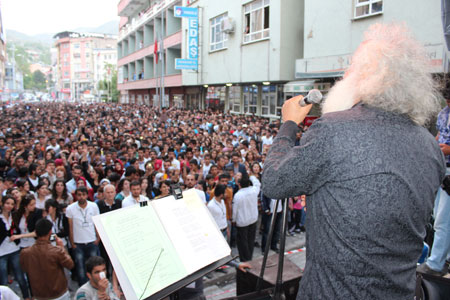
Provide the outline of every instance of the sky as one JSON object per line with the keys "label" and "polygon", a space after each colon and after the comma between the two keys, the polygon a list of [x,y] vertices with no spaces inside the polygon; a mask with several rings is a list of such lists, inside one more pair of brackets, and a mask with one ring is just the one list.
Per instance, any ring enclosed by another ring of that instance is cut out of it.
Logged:
{"label": "sky", "polygon": [[29,35],[33,35],[43,33],[55,33],[66,30],[72,30],[81,27],[96,27],[113,20],[118,20],[117,11],[119,0],[0,0],[2,18],[4,28],[16,30]]}

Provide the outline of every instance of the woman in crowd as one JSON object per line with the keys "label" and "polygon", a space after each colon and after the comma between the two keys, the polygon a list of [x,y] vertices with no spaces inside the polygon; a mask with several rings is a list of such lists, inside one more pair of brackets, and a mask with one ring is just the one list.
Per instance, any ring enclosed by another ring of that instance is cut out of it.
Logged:
{"label": "woman in crowd", "polygon": [[34,232],[36,223],[42,216],[42,210],[36,208],[36,201],[32,195],[28,195],[23,197],[19,209],[13,213],[13,220],[15,224],[18,224],[19,229],[18,234],[11,237],[11,240],[19,239],[20,241],[19,246],[21,249],[31,247],[35,242],[36,233]]}
{"label": "woman in crowd", "polygon": [[171,184],[169,180],[164,180],[163,182],[162,180],[159,186],[159,194],[155,199],[163,198],[169,196],[170,194],[170,184]]}
{"label": "woman in crowd", "polygon": [[16,181],[16,185],[22,197],[24,197],[30,193],[30,185],[27,179],[20,178]]}
{"label": "woman in crowd", "polygon": [[129,195],[130,195],[130,182],[128,179],[124,178],[122,179],[121,179],[118,185],[118,193],[115,198],[117,200],[121,201]]}
{"label": "woman in crowd", "polygon": [[67,217],[61,211],[60,206],[56,200],[52,199],[47,201],[45,206],[45,210],[47,214],[46,218],[53,223],[52,232],[55,234],[62,240],[65,247],[67,247],[69,232],[69,225]]}
{"label": "woman in crowd", "polygon": [[67,178],[66,172],[66,168],[63,166],[57,166],[55,170],[56,180],[63,180],[65,182]]}
{"label": "woman in crowd", "polygon": [[145,196],[149,198],[152,198],[147,195],[148,182],[148,178],[146,177],[141,177],[140,180],[141,191],[141,195]]}
{"label": "woman in crowd", "polygon": [[73,198],[71,194],[67,191],[67,188],[64,180],[58,179],[57,179],[54,184],[52,191],[52,200],[55,200],[57,203],[62,204],[69,205],[73,202]]}
{"label": "woman in crowd", "polygon": [[18,233],[18,225],[13,221],[12,212],[15,206],[15,200],[11,195],[7,195],[1,199],[2,205],[2,209],[0,217],[0,285],[8,286],[8,266],[9,264],[14,274],[14,277],[18,282],[24,299],[29,300],[30,296],[27,283],[24,274],[21,269],[20,264],[20,249],[18,245],[20,241],[18,240],[13,241],[11,238],[14,234]]}
{"label": "woman in crowd", "polygon": [[259,181],[261,180],[262,170],[260,164],[257,162],[253,162],[250,167],[249,173],[250,175],[254,175]]}
{"label": "woman in crowd", "polygon": [[51,196],[49,193],[47,182],[43,181],[39,183],[36,189],[35,196],[36,203],[36,207],[40,209],[44,209],[45,207],[45,203],[49,198],[50,200]]}

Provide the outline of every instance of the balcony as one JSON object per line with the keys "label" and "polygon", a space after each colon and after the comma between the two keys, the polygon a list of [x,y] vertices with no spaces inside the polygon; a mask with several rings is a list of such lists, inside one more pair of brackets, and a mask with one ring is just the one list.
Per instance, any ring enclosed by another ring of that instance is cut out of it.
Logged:
{"label": "balcony", "polygon": [[119,2],[118,9],[118,15],[124,17],[129,17],[143,9],[148,1],[142,0],[122,0]]}
{"label": "balcony", "polygon": [[[138,17],[131,19],[131,22],[122,27],[119,32],[118,40],[120,41],[128,35],[144,24],[149,20],[153,18],[161,12],[161,10],[166,8],[172,4],[177,2],[179,0],[164,0],[152,6],[151,6],[146,10],[141,12]],[[120,8],[121,3],[126,1],[131,2],[137,2],[132,0],[122,0],[119,6]]]}

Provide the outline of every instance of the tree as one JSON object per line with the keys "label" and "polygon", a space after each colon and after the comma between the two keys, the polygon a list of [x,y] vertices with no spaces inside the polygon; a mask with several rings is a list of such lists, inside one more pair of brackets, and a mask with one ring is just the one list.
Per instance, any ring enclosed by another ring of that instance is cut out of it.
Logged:
{"label": "tree", "polygon": [[106,88],[110,101],[114,102],[118,102],[119,96],[120,94],[117,88],[117,69],[115,65],[109,64],[107,63],[105,66],[106,73],[104,83],[105,81]]}
{"label": "tree", "polygon": [[32,78],[33,84],[35,89],[37,89],[41,91],[45,91],[46,89],[46,79],[45,74],[40,71],[41,70],[37,70],[32,74]]}

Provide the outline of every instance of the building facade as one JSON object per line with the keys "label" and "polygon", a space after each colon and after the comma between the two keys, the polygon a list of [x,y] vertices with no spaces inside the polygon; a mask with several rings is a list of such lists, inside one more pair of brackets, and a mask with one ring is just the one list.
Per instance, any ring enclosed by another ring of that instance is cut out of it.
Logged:
{"label": "building facade", "polygon": [[3,26],[2,19],[2,15],[1,6],[0,8],[0,92],[4,92],[5,71],[6,57],[7,57],[6,52],[6,39]]}
{"label": "building facade", "polygon": [[[173,6],[182,5],[182,0],[164,0],[160,1],[154,0],[147,1],[141,0],[121,0],[118,6],[118,13],[121,18],[118,45],[118,88],[121,94],[120,101],[125,103],[129,102],[150,105],[160,105],[167,106],[174,103],[184,92],[181,71],[175,69],[174,60],[181,57],[182,31],[181,19],[174,17]],[[160,86],[164,86],[164,93],[161,92]],[[163,93],[165,97],[160,97]]]}
{"label": "building facade", "polygon": [[[118,11],[121,18],[118,48],[119,66],[118,87],[121,93],[121,102],[127,102],[158,106],[176,105],[187,109],[202,109],[210,107],[238,114],[253,114],[274,118],[280,117],[282,105],[286,99],[299,94],[306,95],[313,87],[326,93],[343,74],[350,62],[351,55],[363,39],[363,33],[374,23],[404,22],[420,42],[424,44],[435,68],[435,74],[448,73],[449,62],[442,31],[440,1],[401,0],[397,1],[373,0],[316,1],[312,0],[240,0],[222,1],[200,0],[163,0],[159,1],[123,0],[119,2]],[[197,68],[178,70],[175,65],[175,58],[191,59],[190,19],[173,17],[181,12],[174,12],[175,5],[198,9],[198,27]],[[163,98],[158,88],[165,85]]]}
{"label": "building facade", "polygon": [[[155,53],[155,43],[162,30],[164,34],[164,81],[166,97],[162,102],[190,109],[212,107],[235,113],[255,114],[274,118],[280,114],[282,104],[287,97],[294,94],[287,91],[293,86],[302,87],[301,91],[305,92],[314,87],[322,89],[327,88],[327,84],[322,82],[294,83],[295,60],[303,57],[303,32],[304,0],[256,0],[210,1],[206,0],[190,1],[151,1],[148,6],[146,1],[132,0],[123,0],[118,4],[119,15],[122,17],[118,48],[119,54],[119,87],[122,96],[120,101],[153,105],[160,105],[161,101],[158,97],[158,88],[161,84],[161,67]],[[175,58],[187,59],[190,47],[188,19],[174,17],[174,9],[176,5],[198,9],[198,68],[194,70],[175,70]],[[161,15],[165,18],[161,24]]]}
{"label": "building facade", "polygon": [[351,0],[339,1],[327,0],[321,1],[305,0],[305,24],[304,47],[304,57],[296,61],[295,76],[298,80],[322,80],[328,78],[333,79],[340,78],[350,63],[351,55],[362,41],[364,32],[374,23],[382,23],[401,22],[405,23],[415,37],[424,45],[427,52],[432,61],[435,73],[447,73],[449,62],[448,55],[444,41],[441,17],[441,1],[437,0],[426,1],[416,0]]}
{"label": "building facade", "polygon": [[57,50],[57,76],[56,89],[58,93],[58,98],[62,99],[83,100],[91,100],[96,99],[99,92],[97,89],[99,80],[107,78],[101,78],[105,73],[105,63],[107,62],[116,67],[117,59],[116,49],[117,45],[117,37],[108,35],[91,33],[62,32],[55,35],[55,46]]}

